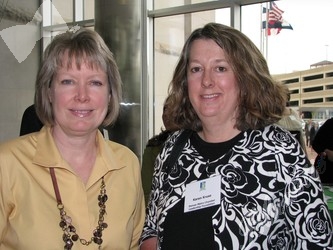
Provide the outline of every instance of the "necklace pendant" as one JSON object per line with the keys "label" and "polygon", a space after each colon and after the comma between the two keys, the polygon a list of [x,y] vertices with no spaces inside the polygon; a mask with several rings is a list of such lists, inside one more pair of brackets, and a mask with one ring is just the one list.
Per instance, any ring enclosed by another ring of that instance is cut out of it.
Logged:
{"label": "necklace pendant", "polygon": [[66,215],[63,216],[63,217],[67,224],[71,224],[72,222],[72,220],[70,216]]}
{"label": "necklace pendant", "polygon": [[63,237],[63,239],[65,243],[64,249],[67,250],[68,250],[72,249],[73,245],[73,241],[71,239],[69,235],[64,234]]}

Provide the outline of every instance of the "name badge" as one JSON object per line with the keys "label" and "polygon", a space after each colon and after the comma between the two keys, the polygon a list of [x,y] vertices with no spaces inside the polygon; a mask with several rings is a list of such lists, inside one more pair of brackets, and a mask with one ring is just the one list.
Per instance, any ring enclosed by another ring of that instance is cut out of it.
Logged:
{"label": "name badge", "polygon": [[202,180],[190,183],[186,185],[185,196],[185,200],[184,213],[189,212],[213,206],[220,204],[221,191],[221,175],[216,176],[212,177]]}

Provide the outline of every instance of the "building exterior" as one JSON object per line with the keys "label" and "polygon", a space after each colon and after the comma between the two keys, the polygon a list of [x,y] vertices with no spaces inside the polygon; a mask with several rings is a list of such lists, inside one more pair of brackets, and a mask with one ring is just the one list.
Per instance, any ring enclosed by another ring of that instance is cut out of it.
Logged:
{"label": "building exterior", "polygon": [[291,93],[290,106],[298,110],[304,119],[325,120],[333,116],[333,63],[324,61],[327,63],[318,63],[311,65],[311,69],[285,74],[274,75],[275,79],[287,85]]}

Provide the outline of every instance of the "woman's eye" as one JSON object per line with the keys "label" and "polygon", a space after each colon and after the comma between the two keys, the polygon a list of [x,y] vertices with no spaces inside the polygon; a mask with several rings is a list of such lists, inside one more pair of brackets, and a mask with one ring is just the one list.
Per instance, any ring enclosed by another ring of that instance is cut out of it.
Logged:
{"label": "woman's eye", "polygon": [[193,73],[201,71],[200,70],[200,68],[198,67],[195,67],[191,68],[191,70],[192,74]]}
{"label": "woman's eye", "polygon": [[226,71],[226,68],[221,66],[222,67],[217,67],[217,69],[219,72],[223,72]]}
{"label": "woman's eye", "polygon": [[102,82],[98,81],[93,81],[92,80],[91,85],[97,86],[101,86],[104,84]]}
{"label": "woman's eye", "polygon": [[62,80],[61,83],[65,85],[68,85],[73,83],[73,81],[68,79],[64,79],[66,80]]}

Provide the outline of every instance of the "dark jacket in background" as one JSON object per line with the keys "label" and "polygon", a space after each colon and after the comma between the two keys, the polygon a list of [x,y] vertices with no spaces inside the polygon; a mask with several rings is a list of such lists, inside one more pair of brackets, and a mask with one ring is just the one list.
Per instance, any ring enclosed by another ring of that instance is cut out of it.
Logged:
{"label": "dark jacket in background", "polygon": [[142,179],[142,183],[145,199],[146,204],[148,203],[151,187],[155,161],[163,146],[165,141],[171,133],[171,132],[166,130],[164,131],[150,139],[149,140],[147,144],[143,154],[142,165],[142,170],[141,175]]}
{"label": "dark jacket in background", "polygon": [[315,160],[315,165],[320,175],[323,184],[333,184],[333,162],[329,161],[326,159],[321,159],[320,154],[326,149],[333,150],[333,118],[330,118],[319,128],[314,138],[312,143],[312,147],[318,155]]}
{"label": "dark jacket in background", "polygon": [[34,105],[31,105],[24,111],[21,122],[20,132],[20,136],[34,132],[36,132],[40,130],[43,126],[42,122],[39,119],[36,113]]}

